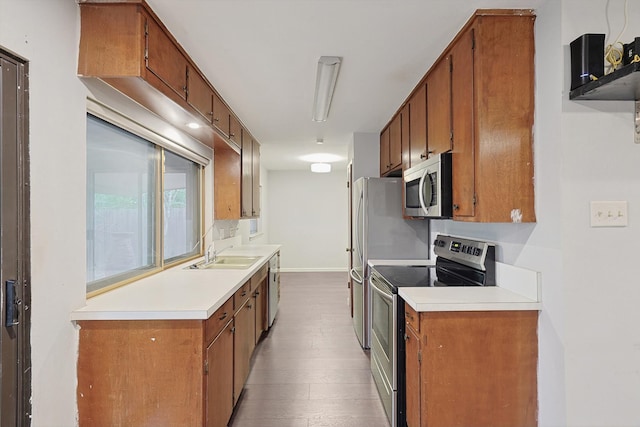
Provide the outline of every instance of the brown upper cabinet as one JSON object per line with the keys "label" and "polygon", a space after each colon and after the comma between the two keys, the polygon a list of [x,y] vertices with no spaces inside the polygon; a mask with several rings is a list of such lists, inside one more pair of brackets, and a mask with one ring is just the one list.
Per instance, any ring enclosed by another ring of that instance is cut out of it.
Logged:
{"label": "brown upper cabinet", "polygon": [[215,152],[214,161],[214,218],[217,220],[227,220],[240,219],[241,195],[241,158],[240,149],[219,137],[216,136],[214,147]]}
{"label": "brown upper cabinet", "polygon": [[401,114],[397,114],[391,122],[388,128],[382,133],[380,143],[380,170],[381,176],[388,176],[397,175],[401,172],[402,160],[402,148],[401,139],[402,135],[401,118]]}
{"label": "brown upper cabinet", "polygon": [[410,158],[411,154],[410,149],[410,122],[409,105],[405,104],[400,113],[401,119],[401,165],[403,170],[410,167]]}
{"label": "brown upper cabinet", "polygon": [[[534,25],[535,17],[531,11],[490,11],[476,14],[452,45],[453,79],[453,190],[454,218],[458,220],[485,222],[535,222],[533,146],[534,86]],[[507,57],[503,56],[504,49],[514,54]]]}
{"label": "brown upper cabinet", "polygon": [[[455,220],[482,222],[535,222],[533,146],[534,84],[534,28],[535,16],[531,10],[490,9],[477,10],[429,70],[398,111],[403,112],[409,108],[409,162],[403,161],[403,169],[415,165],[430,155],[452,151],[453,216]],[[507,51],[514,55],[503,55]]]}
{"label": "brown upper cabinet", "polygon": [[222,132],[224,136],[228,138],[230,134],[230,120],[231,114],[230,110],[227,106],[217,94],[214,94],[213,101],[213,124]]}
{"label": "brown upper cabinet", "polygon": [[191,67],[188,67],[187,82],[187,101],[202,117],[208,124],[212,123],[213,109],[213,102],[214,92],[210,86],[200,73],[195,69]]}
{"label": "brown upper cabinet", "polygon": [[426,78],[427,96],[427,157],[434,155],[450,151],[452,147],[451,92],[451,65],[450,56],[446,56],[436,63],[432,70]]}
{"label": "brown upper cabinet", "polygon": [[246,218],[256,217],[260,216],[260,146],[247,131],[243,131],[242,138],[242,165],[241,206],[241,217]]}
{"label": "brown upper cabinet", "polygon": [[415,91],[409,99],[408,103],[409,107],[409,135],[410,157],[410,166],[414,166],[427,158],[427,117],[426,100],[427,88],[425,84],[421,84]]}
{"label": "brown upper cabinet", "polygon": [[[166,120],[173,125],[213,148],[215,131],[240,146],[241,128],[245,127],[144,0],[79,0],[81,16],[81,26],[78,73],[82,77],[99,78]],[[186,124],[194,121],[214,126],[203,126],[199,129],[191,129]]]}
{"label": "brown upper cabinet", "polygon": [[182,99],[187,99],[187,70],[188,64],[187,60],[176,45],[155,20],[145,15],[145,33],[146,68],[164,83],[166,87]]}

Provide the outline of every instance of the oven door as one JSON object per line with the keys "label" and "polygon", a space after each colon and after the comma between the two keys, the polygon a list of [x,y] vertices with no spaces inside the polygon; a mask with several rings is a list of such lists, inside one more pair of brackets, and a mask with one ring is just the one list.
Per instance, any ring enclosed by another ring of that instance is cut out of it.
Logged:
{"label": "oven door", "polygon": [[395,415],[397,404],[397,378],[396,371],[397,345],[397,294],[392,293],[391,288],[372,274],[370,281],[372,310],[371,370],[386,413],[392,425],[396,425]]}

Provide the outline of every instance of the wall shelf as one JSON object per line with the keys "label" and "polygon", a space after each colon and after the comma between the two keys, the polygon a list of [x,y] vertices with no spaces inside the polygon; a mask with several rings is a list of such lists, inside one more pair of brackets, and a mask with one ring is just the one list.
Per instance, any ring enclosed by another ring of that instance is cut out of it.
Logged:
{"label": "wall shelf", "polygon": [[632,63],[598,79],[585,84],[571,91],[569,95],[569,100],[640,100],[640,63]]}

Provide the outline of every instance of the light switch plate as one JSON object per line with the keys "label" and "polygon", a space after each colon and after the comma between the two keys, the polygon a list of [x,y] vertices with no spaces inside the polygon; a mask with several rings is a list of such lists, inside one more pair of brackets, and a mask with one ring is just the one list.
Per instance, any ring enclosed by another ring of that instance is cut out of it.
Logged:
{"label": "light switch plate", "polygon": [[626,227],[628,223],[627,201],[592,201],[590,204],[590,223],[591,227]]}

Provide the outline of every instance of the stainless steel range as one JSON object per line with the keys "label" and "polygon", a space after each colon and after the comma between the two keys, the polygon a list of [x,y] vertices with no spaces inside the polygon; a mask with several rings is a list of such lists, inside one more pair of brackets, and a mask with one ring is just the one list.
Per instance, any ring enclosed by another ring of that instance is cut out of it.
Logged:
{"label": "stainless steel range", "polygon": [[423,266],[404,266],[392,265],[373,266],[371,273],[371,313],[372,317],[371,348],[371,370],[380,396],[392,427],[406,427],[405,403],[405,335],[404,302],[398,296],[398,288],[405,286],[419,287],[458,286],[495,286],[495,245],[484,242],[442,235],[438,235],[433,244],[437,258],[434,264]]}

